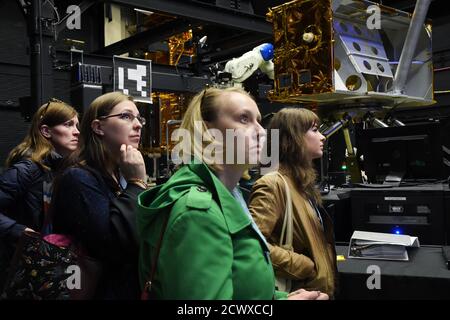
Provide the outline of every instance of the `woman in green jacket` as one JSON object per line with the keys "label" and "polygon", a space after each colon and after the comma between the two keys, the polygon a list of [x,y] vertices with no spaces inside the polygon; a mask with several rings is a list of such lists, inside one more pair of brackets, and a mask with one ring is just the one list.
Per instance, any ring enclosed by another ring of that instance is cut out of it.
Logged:
{"label": "woman in green jacket", "polygon": [[[140,254],[139,269],[141,284],[145,290],[149,288],[152,296],[159,299],[271,299],[278,298],[301,299],[325,299],[329,297],[316,291],[301,291],[288,295],[274,290],[274,274],[266,241],[253,221],[237,185],[241,176],[261,151],[262,145],[261,139],[266,133],[259,123],[261,117],[255,102],[245,91],[236,88],[222,89],[209,88],[204,90],[193,98],[183,120],[179,134],[184,138],[172,151],[180,150],[183,163],[177,172],[164,184],[139,195],[138,228],[140,235]],[[236,134],[232,139],[225,139],[226,131]],[[238,143],[237,149],[235,141],[246,142]]]}

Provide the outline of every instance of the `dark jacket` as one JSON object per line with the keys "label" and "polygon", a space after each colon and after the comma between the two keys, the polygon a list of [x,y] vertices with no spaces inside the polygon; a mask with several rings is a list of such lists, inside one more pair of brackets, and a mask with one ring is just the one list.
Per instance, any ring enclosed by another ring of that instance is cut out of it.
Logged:
{"label": "dark jacket", "polygon": [[42,224],[43,202],[43,194],[42,187],[44,178],[46,174],[37,164],[30,160],[25,160],[17,163],[5,171],[0,178],[0,238],[4,241],[13,241],[18,239],[26,227],[29,227],[39,231]]}
{"label": "dark jacket", "polygon": [[103,266],[103,272],[96,293],[96,299],[136,299],[139,295],[137,268],[138,247],[136,234],[135,211],[138,194],[145,190],[133,184],[129,184],[120,194],[116,194],[116,188],[96,170],[88,167],[76,167],[68,169],[64,172],[55,190],[52,209],[53,219],[53,232],[72,236],[80,243],[90,256],[100,261]]}
{"label": "dark jacket", "polygon": [[52,153],[43,161],[51,170],[46,170],[41,166],[30,160],[22,160],[16,163],[4,171],[0,178],[0,285],[4,280],[5,270],[8,266],[14,250],[14,246],[17,241],[26,227],[32,228],[34,230],[41,231],[44,219],[43,186],[45,181],[50,183],[53,179],[53,175],[52,170],[58,168],[61,158],[57,153]]}
{"label": "dark jacket", "polygon": [[23,159],[4,171],[0,178],[0,239],[12,240],[16,241],[26,227],[32,228],[37,231],[41,231],[43,220],[43,185],[44,181],[50,182],[54,179],[52,171],[57,169],[62,157],[55,153],[51,153],[44,161],[44,164],[52,170],[46,170],[41,166],[30,160]]}

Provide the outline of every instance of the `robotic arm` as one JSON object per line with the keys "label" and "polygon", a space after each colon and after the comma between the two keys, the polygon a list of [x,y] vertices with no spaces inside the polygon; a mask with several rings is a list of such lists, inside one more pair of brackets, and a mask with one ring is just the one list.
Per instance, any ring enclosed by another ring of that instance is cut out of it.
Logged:
{"label": "robotic arm", "polygon": [[265,43],[261,45],[246,53],[239,58],[235,58],[227,62],[223,71],[232,74],[232,81],[235,83],[242,83],[248,78],[259,68],[263,72],[268,75],[269,79],[274,79],[274,65],[272,61],[274,54],[273,45],[269,43]]}

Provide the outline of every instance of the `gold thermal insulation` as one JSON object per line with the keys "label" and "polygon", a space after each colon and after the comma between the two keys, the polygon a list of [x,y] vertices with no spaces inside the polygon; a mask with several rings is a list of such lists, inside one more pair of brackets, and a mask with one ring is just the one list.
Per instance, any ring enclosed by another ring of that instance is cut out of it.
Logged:
{"label": "gold thermal insulation", "polygon": [[292,101],[292,97],[298,96],[333,92],[332,33],[332,15],[330,0],[295,0],[271,9],[267,15],[267,19],[273,23],[274,43],[275,50],[274,55],[275,74],[274,89],[269,95],[270,99],[276,101]]}
{"label": "gold thermal insulation", "polygon": [[195,54],[195,48],[192,46],[187,47],[186,44],[192,40],[193,34],[192,29],[182,33],[171,37],[170,37],[168,41],[169,51],[169,65],[177,65],[183,55],[193,57]]}
{"label": "gold thermal insulation", "polygon": [[[166,151],[167,147],[167,138],[166,136],[167,124],[169,120],[182,120],[182,119],[187,108],[188,98],[186,94],[178,93],[156,93],[154,98],[158,99],[160,108],[160,115],[161,149]],[[168,129],[169,137],[169,151],[175,146],[170,141],[170,137],[173,131],[177,128],[179,128],[179,124],[175,124],[173,125],[169,125]]]}

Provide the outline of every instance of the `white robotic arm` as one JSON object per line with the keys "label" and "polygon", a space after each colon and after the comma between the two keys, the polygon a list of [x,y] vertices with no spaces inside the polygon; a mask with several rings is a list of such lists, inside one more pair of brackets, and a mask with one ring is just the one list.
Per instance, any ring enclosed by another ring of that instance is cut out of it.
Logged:
{"label": "white robotic arm", "polygon": [[268,75],[269,79],[274,79],[274,66],[272,61],[273,55],[273,45],[269,43],[265,43],[255,48],[251,51],[246,53],[242,56],[238,58],[235,58],[227,62],[223,71],[231,74],[233,82],[238,83],[242,83],[248,78],[259,68],[263,72]]}

